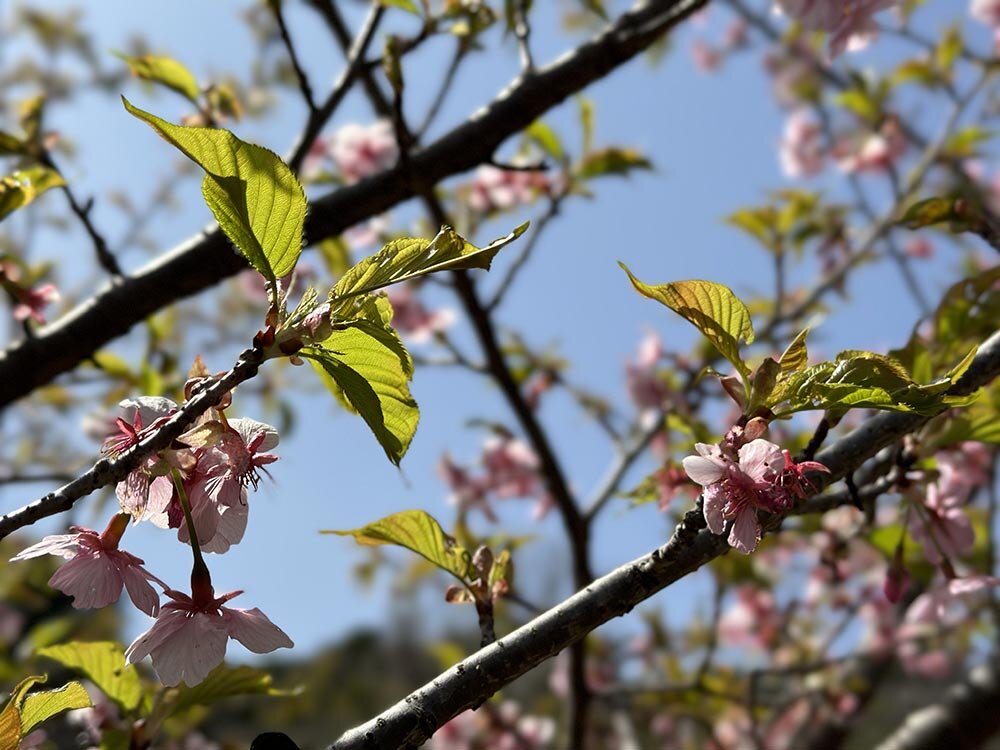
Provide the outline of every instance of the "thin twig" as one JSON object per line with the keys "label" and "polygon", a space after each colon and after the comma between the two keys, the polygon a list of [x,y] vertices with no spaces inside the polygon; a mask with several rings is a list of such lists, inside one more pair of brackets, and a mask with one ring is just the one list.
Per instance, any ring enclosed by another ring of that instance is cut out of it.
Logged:
{"label": "thin twig", "polygon": [[283,12],[283,0],[269,0],[268,4],[271,8],[278,26],[280,35],[292,66],[302,96],[308,108],[311,117],[315,115],[317,108],[308,78],[300,62],[289,32]]}

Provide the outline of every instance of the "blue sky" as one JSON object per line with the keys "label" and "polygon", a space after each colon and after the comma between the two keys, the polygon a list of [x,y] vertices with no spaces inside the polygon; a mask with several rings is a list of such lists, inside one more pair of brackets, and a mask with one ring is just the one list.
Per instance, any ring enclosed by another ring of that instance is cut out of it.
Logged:
{"label": "blue sky", "polygon": [[[534,346],[553,342],[573,363],[572,380],[624,403],[623,367],[647,325],[658,330],[670,348],[686,351],[696,338],[685,322],[635,294],[615,262],[624,259],[641,279],[654,283],[690,278],[710,278],[746,295],[770,289],[770,268],[763,253],[721,218],[739,207],[762,202],[769,191],[789,184],[780,173],[775,151],[783,121],[756,51],[738,55],[713,76],[696,71],[687,54],[694,37],[717,40],[728,15],[721,7],[711,10],[705,25],[690,25],[677,34],[674,51],[658,66],[638,58],[586,92],[596,106],[596,142],[637,147],[651,158],[657,171],[598,183],[594,200],[572,200],[540,245],[527,271],[498,314],[500,327],[520,330]],[[226,555],[209,559],[217,589],[246,589],[237,606],[260,607],[296,641],[300,655],[360,625],[384,623],[396,597],[388,571],[371,590],[358,587],[351,570],[364,556],[349,540],[317,534],[319,529],[356,527],[400,509],[423,508],[449,523],[453,513],[433,466],[446,449],[462,462],[477,458],[483,434],[465,425],[474,416],[514,425],[497,391],[480,377],[453,370],[419,369],[412,388],[422,410],[421,426],[400,472],[390,465],[364,426],[317,392],[295,395],[299,428],[279,446],[282,460],[254,498],[246,539]],[[255,48],[234,4],[176,0],[168,5],[110,1],[85,5],[84,26],[93,33],[104,66],[117,65],[109,50],[124,48],[130,31],[141,30],[157,52],[178,57],[200,78],[249,70]],[[87,92],[73,105],[54,110],[49,125],[71,137],[80,150],[67,175],[80,194],[99,196],[93,219],[112,237],[122,230],[120,215],[100,199],[110,189],[124,189],[138,201],[177,160],[170,148],[122,110],[115,96]],[[860,268],[848,287],[848,296],[814,331],[816,345],[831,354],[842,347],[884,349],[904,342],[917,314],[894,269],[884,264]],[[530,519],[531,503],[510,500],[500,508],[505,530],[538,535],[517,557],[517,580],[541,603],[567,593],[565,547],[554,515],[538,525]],[[613,457],[604,437],[568,399],[556,394],[540,411],[575,490],[585,499]],[[603,573],[663,543],[670,531],[669,520],[650,505],[630,511],[623,502],[612,504],[595,530],[594,568]],[[436,133],[488,102],[518,71],[512,42],[475,57],[457,78]],[[291,31],[301,48],[314,88],[322,92],[340,69],[340,54],[315,16],[292,4]],[[127,543],[161,577],[180,587],[189,572],[189,556],[172,535],[150,527],[129,532]],[[239,136],[286,153],[305,112],[293,95],[284,95],[271,117],[233,125]],[[183,208],[156,221],[151,232],[168,249],[211,221],[194,179],[180,190]],[[449,58],[450,43],[440,39],[406,63],[408,98],[425,100]],[[532,38],[537,62],[549,61],[581,37],[558,30],[559,3],[537,3]],[[475,615],[424,592],[418,610],[430,630],[447,621],[475,629]],[[699,605],[699,583],[685,581],[649,603],[680,621]],[[173,120],[185,113],[182,101],[169,95],[152,95],[131,81],[123,92],[137,105]],[[570,100],[547,117],[571,150],[579,147],[578,105]],[[959,258],[941,253],[918,270],[933,300]],[[374,119],[361,96],[349,96],[331,127]],[[90,249],[76,233],[70,242],[61,234],[53,258],[85,256]],[[936,2],[925,13],[928,28],[963,4]],[[91,277],[77,261],[69,261],[67,287],[83,288]],[[488,225],[480,242],[505,233],[520,219],[511,216]],[[20,488],[2,492],[4,508],[32,499]],[[414,209],[403,207],[392,213],[398,227],[413,219]],[[932,132],[939,113],[923,111],[917,124]],[[408,16],[392,11],[390,27],[412,29]],[[817,269],[806,261],[793,278],[808,281]],[[469,331],[458,328],[455,339],[474,353]],[[624,484],[632,486],[652,467],[646,462]],[[208,365],[218,371],[232,364],[222,353]],[[138,614],[130,620],[129,636],[146,627]],[[454,307],[456,303],[436,290],[430,300]],[[129,269],[145,261],[135,253],[122,259]],[[837,177],[816,183],[837,193]],[[4,50],[4,63],[17,58],[17,47]],[[873,54],[894,55],[890,43]],[[490,525],[477,518],[477,530],[488,531]],[[639,628],[635,617],[620,627]]]}

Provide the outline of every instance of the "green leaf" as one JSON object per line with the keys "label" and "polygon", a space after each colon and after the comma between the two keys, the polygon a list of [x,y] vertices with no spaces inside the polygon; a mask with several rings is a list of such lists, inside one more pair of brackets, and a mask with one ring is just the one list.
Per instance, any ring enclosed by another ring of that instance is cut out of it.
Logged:
{"label": "green leaf", "polygon": [[934,197],[917,202],[910,206],[904,213],[898,223],[910,229],[917,229],[941,223],[948,223],[950,232],[958,233],[969,231],[976,232],[983,224],[983,219],[981,213],[973,204],[965,200]]}
{"label": "green leaf", "polygon": [[196,78],[183,64],[169,57],[151,55],[131,56],[120,53],[114,53],[127,64],[134,75],[141,79],[160,84],[180,94],[193,103],[197,105],[200,90]]}
{"label": "green leaf", "polygon": [[653,286],[640,282],[623,263],[619,262],[637,291],[642,295],[660,302],[676,312],[697,327],[721,354],[733,364],[745,378],[751,370],[743,361],[739,352],[739,342],[754,343],[754,333],[749,312],[743,302],[726,286],[708,281],[698,280],[682,281]]}
{"label": "green leaf", "polygon": [[578,97],[579,112],[582,134],[582,150],[585,155],[590,153],[593,145],[594,129],[594,105],[592,101],[582,96]]}
{"label": "green leaf", "polygon": [[59,173],[46,167],[38,166],[16,171],[0,179],[0,220],[16,210],[30,203],[43,193],[54,187],[65,185],[65,182]]}
{"label": "green leaf", "polygon": [[264,148],[244,142],[228,131],[221,129],[176,126],[133,106],[123,97],[124,106],[130,113],[147,123],[159,134],[206,171],[202,187],[204,197],[223,231],[246,258],[270,282],[289,273],[294,267],[302,248],[302,232],[307,206],[303,189],[290,169],[276,154]]}
{"label": "green leaf", "polygon": [[471,573],[471,557],[467,551],[456,543],[454,539],[445,533],[439,523],[428,513],[418,510],[409,510],[394,514],[360,528],[351,530],[328,530],[323,533],[354,537],[356,542],[363,545],[377,545],[390,544],[404,547],[421,556],[442,570],[449,573],[461,581],[467,581]]}
{"label": "green leaf", "polygon": [[26,696],[20,708],[22,736],[27,734],[39,724],[66,711],[88,707],[92,705],[90,697],[82,685],[78,682],[73,681],[56,689],[31,693]]}
{"label": "green leaf", "polygon": [[0,131],[0,156],[24,155],[28,149],[26,144],[20,139],[6,132]]}
{"label": "green leaf", "polygon": [[492,259],[499,250],[521,235],[529,225],[524,223],[502,238],[496,240],[483,248],[478,248],[462,238],[449,227],[445,227],[430,241],[419,238],[407,238],[390,241],[378,252],[361,261],[346,272],[330,293],[331,302],[371,292],[387,286],[438,271],[478,268],[489,270]]}
{"label": "green leaf", "polygon": [[557,161],[562,161],[565,155],[560,139],[553,129],[541,120],[536,120],[524,130],[525,136],[537,145],[542,151],[550,156]]}
{"label": "green leaf", "polygon": [[628,148],[609,147],[589,152],[581,161],[577,170],[577,174],[581,179],[586,180],[608,175],[626,176],[636,169],[650,170],[654,167],[651,162],[637,150]]}
{"label": "green leaf", "polygon": [[420,9],[413,0],[377,0],[378,3],[386,7],[392,7],[407,11],[416,15],[420,16]]}
{"label": "green leaf", "polygon": [[265,671],[246,666],[232,667],[222,664],[217,667],[198,685],[191,687],[183,685],[177,688],[178,692],[170,707],[170,715],[176,714],[195,706],[206,706],[227,698],[246,695],[264,695],[279,696],[292,694],[291,692],[273,688],[273,677]]}
{"label": "green leaf", "polygon": [[805,368],[808,364],[808,354],[806,342],[809,331],[808,327],[800,332],[782,354],[779,360],[781,368],[781,376],[785,377],[794,372]]}
{"label": "green leaf", "polygon": [[408,382],[412,374],[412,360],[393,331],[369,320],[358,320],[335,332],[319,346],[306,347],[298,353],[308,360],[328,388],[342,401],[346,401],[366,422],[390,460],[398,465],[408,448],[418,425],[419,410],[409,391]]}
{"label": "green leaf", "polygon": [[126,664],[123,648],[115,642],[71,642],[38,649],[38,654],[56,661],[81,673],[89,679],[109,698],[117,703],[127,712],[134,710],[139,704],[143,695],[141,682],[134,666]]}

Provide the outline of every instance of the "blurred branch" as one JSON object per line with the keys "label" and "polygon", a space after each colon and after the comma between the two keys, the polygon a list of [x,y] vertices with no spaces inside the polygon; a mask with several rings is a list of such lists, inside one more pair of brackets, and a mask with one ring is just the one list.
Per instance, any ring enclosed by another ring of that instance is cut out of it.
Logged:
{"label": "blurred branch", "polygon": [[302,96],[310,112],[310,117],[314,116],[317,110],[312,90],[305,72],[300,62],[289,32],[284,15],[282,0],[269,0],[268,4],[272,11],[279,29],[280,36],[287,52]]}
{"label": "blurred branch", "polygon": [[877,746],[877,750],[934,750],[938,748],[953,750],[970,750],[981,747],[986,740],[1000,731],[1000,713],[995,709],[1000,697],[1000,671],[994,660],[973,669],[967,679],[950,687],[942,700],[924,707],[910,714],[894,732]]}

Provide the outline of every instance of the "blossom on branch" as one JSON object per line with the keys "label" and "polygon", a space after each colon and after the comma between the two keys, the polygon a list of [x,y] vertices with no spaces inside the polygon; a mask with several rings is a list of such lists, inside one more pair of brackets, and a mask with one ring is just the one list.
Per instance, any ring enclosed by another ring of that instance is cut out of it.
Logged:
{"label": "blossom on branch", "polygon": [[703,487],[704,516],[709,530],[716,534],[724,533],[728,522],[732,523],[728,539],[730,545],[745,554],[752,552],[760,541],[762,531],[756,511],[781,512],[788,510],[796,499],[804,497],[807,483],[804,471],[826,471],[825,467],[816,462],[795,463],[786,451],[764,439],[757,438],[741,446],[735,458],[717,445],[698,443],[695,447],[699,455],[684,458],[682,463],[689,477]]}
{"label": "blossom on branch", "polygon": [[149,656],[160,680],[166,686],[175,686],[183,682],[190,687],[199,683],[224,660],[229,637],[236,639],[250,651],[260,654],[269,653],[279,648],[290,648],[294,645],[290,638],[257,608],[251,610],[230,608],[222,605],[243,592],[234,591],[215,598],[211,593],[201,601],[174,590],[166,589],[165,594],[172,600],[163,606],[153,626],[130,645],[125,654],[128,663],[135,664]]}
{"label": "blossom on branch", "polygon": [[43,540],[27,548],[11,559],[11,561],[25,560],[49,554],[68,559],[49,580],[49,585],[73,598],[72,607],[79,609],[101,608],[117,602],[124,586],[134,606],[153,617],[159,610],[159,598],[149,581],[162,582],[143,568],[143,560],[117,547],[128,521],[126,513],[115,516],[102,534],[83,527],[71,526],[71,534],[46,536]]}

